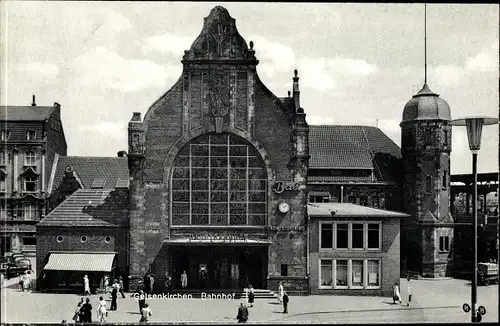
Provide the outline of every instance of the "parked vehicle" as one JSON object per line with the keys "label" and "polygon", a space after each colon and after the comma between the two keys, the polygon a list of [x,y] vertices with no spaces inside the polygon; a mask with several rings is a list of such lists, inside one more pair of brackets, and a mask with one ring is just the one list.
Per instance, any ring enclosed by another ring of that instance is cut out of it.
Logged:
{"label": "parked vehicle", "polygon": [[10,262],[6,263],[1,263],[0,266],[0,273],[4,274],[6,279],[9,279],[25,273],[27,271],[31,271],[31,265],[30,263],[27,267],[25,263],[22,267],[16,263]]}
{"label": "parked vehicle", "polygon": [[487,285],[491,283],[497,283],[498,279],[498,264],[492,263],[478,263],[478,285]]}

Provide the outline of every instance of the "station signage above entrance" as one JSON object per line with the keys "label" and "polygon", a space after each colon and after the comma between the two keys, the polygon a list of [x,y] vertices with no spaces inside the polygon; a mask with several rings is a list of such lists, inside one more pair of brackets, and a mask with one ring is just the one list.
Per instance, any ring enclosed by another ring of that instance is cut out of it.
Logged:
{"label": "station signage above entrance", "polygon": [[207,241],[228,242],[237,242],[248,241],[248,236],[244,234],[226,234],[212,233],[210,234],[193,234],[189,235],[189,241]]}

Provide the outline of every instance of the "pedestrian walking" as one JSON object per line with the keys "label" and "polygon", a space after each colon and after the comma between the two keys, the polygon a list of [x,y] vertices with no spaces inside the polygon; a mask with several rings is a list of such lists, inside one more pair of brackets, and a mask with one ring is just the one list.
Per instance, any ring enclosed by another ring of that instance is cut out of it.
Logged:
{"label": "pedestrian walking", "polygon": [[118,286],[119,284],[119,293],[121,294],[122,298],[125,298],[124,289],[124,284],[122,276],[119,276],[118,281],[119,281]]}
{"label": "pedestrian walking", "polygon": [[283,313],[288,313],[288,308],[289,298],[286,292],[284,290],[283,293],[283,305],[284,309]]}
{"label": "pedestrian walking", "polygon": [[171,277],[167,275],[166,282],[165,280],[165,285],[166,293],[169,294],[170,294],[171,291],[172,281]]}
{"label": "pedestrian walking", "polygon": [[411,279],[410,275],[407,275],[407,306],[410,306],[410,304],[412,300],[412,292],[411,285],[410,283]]}
{"label": "pedestrian walking", "polygon": [[393,302],[395,305],[397,300],[401,305],[402,302],[400,293],[399,288],[397,284],[398,283],[394,283],[393,288]]}
{"label": "pedestrian walking", "polygon": [[30,288],[31,282],[31,278],[27,271],[26,271],[24,276],[23,279],[23,291],[28,291]]}
{"label": "pedestrian walking", "polygon": [[239,305],[237,317],[238,323],[246,323],[248,319],[249,313],[247,308],[244,304],[243,302]]}
{"label": "pedestrian walking", "polygon": [[86,323],[92,323],[92,306],[90,303],[90,298],[86,298],[85,302],[82,306],[80,310],[81,312],[81,322]]}
{"label": "pedestrian walking", "polygon": [[115,279],[111,291],[111,305],[110,310],[117,310],[117,303],[118,289],[119,285],[118,284],[118,280]]}
{"label": "pedestrian walking", "polygon": [[20,291],[24,291],[23,285],[24,283],[24,275],[22,274],[21,273],[18,277],[18,288]]}
{"label": "pedestrian walking", "polygon": [[280,305],[283,301],[283,295],[284,291],[283,284],[280,280],[278,290],[278,298]]}
{"label": "pedestrian walking", "polygon": [[140,291],[139,289],[138,296],[139,312],[141,313],[146,303],[145,302],[146,296],[145,292],[141,289]]}
{"label": "pedestrian walking", "polygon": [[84,302],[85,302],[83,297],[82,300],[79,302],[78,303],[76,308],[74,314],[73,318],[72,318],[75,323],[81,323],[82,321],[81,315],[82,316],[81,312],[81,308]]}
{"label": "pedestrian walking", "polygon": [[250,305],[250,307],[253,307],[254,299],[254,290],[252,285],[249,285],[248,302]]}
{"label": "pedestrian walking", "polygon": [[139,323],[147,323],[152,315],[151,309],[149,308],[148,304],[144,304],[144,306],[141,311],[141,317]]}
{"label": "pedestrian walking", "polygon": [[102,296],[98,298],[100,299],[99,304],[97,311],[97,320],[102,323],[105,322],[106,322],[107,312],[106,306],[106,302]]}
{"label": "pedestrian walking", "polygon": [[83,281],[84,285],[84,295],[89,295],[91,294],[90,289],[90,284],[89,280],[88,275],[84,275]]}
{"label": "pedestrian walking", "polygon": [[187,286],[188,280],[186,271],[184,270],[182,274],[181,275],[181,286],[182,288],[186,288]]}
{"label": "pedestrian walking", "polygon": [[154,275],[149,275],[149,279],[150,293],[153,294],[154,292],[154,286],[155,280],[153,276]]}

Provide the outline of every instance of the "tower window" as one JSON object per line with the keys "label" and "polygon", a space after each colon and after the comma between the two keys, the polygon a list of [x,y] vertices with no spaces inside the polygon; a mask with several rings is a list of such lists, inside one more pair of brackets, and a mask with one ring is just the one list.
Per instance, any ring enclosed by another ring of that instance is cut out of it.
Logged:
{"label": "tower window", "polygon": [[449,237],[447,236],[441,236],[439,239],[439,250],[442,252],[448,252],[450,251]]}
{"label": "tower window", "polygon": [[448,130],[445,129],[444,132],[444,145],[447,146],[448,146]]}
{"label": "tower window", "polygon": [[36,139],[36,131],[27,131],[27,141],[31,141]]}
{"label": "tower window", "polygon": [[432,129],[427,129],[426,131],[425,129],[425,134],[424,136],[425,140],[425,144],[427,145],[431,145],[432,143]]}
{"label": "tower window", "polygon": [[442,189],[445,190],[447,189],[447,171],[445,171],[447,170],[443,171],[442,182]]}
{"label": "tower window", "polygon": [[288,265],[286,264],[281,264],[281,276],[288,276]]}

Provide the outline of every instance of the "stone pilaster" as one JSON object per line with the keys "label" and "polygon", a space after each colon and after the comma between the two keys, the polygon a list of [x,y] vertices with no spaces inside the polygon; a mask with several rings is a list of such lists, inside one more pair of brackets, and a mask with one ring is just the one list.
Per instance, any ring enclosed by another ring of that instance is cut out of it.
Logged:
{"label": "stone pilaster", "polygon": [[17,192],[19,191],[18,186],[19,188],[18,181],[18,177],[19,175],[18,168],[19,163],[18,162],[18,150],[19,149],[15,148],[13,150],[13,175],[12,179],[13,185],[13,192]]}

